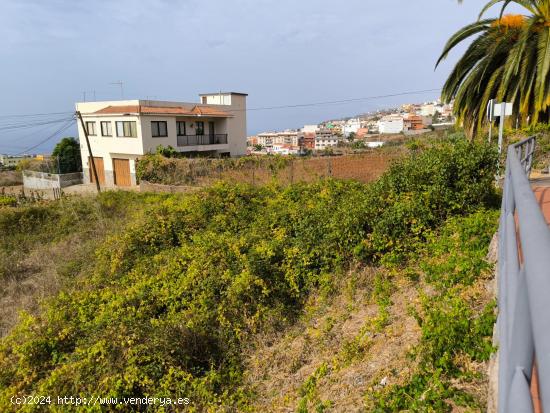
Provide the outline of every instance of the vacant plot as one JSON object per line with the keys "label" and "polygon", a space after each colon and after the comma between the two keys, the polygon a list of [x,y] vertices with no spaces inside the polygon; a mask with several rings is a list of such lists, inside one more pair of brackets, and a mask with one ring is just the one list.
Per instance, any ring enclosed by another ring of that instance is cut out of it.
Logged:
{"label": "vacant plot", "polygon": [[236,160],[181,159],[165,158],[156,155],[146,156],[139,161],[139,178],[143,181],[155,184],[198,186],[207,186],[217,181],[223,181],[235,183],[266,184],[274,181],[284,185],[301,182],[308,183],[327,177],[342,179],[352,179],[365,183],[373,181],[382,175],[388,168],[392,161],[399,157],[398,153],[374,151],[351,155],[304,158],[284,157],[249,157]]}

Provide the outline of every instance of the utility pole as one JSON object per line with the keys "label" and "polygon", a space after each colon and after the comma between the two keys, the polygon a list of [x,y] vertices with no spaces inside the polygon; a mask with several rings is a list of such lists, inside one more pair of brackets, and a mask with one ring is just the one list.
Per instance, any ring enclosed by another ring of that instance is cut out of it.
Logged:
{"label": "utility pole", "polygon": [[87,147],[92,168],[98,194],[101,191],[94,159],[89,140],[88,133],[81,114],[80,111],[76,111],[76,114],[80,121],[84,134],[86,141]]}

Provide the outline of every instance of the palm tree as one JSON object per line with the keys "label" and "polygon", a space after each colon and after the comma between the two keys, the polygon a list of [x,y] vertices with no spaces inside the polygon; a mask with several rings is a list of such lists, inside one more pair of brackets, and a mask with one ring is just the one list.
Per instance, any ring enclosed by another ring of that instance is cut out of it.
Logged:
{"label": "palm tree", "polygon": [[[450,38],[437,62],[436,68],[458,44],[473,36],[478,35],[458,62],[445,83],[442,93],[442,100],[447,101],[455,98],[455,111],[459,120],[463,122],[466,129],[472,137],[482,127],[486,106],[490,98],[495,98],[500,101],[513,101],[513,113],[522,125],[530,124],[549,120],[550,114],[550,0],[491,0],[481,11],[478,21],[463,28]],[[526,15],[503,14],[512,2],[524,7],[530,14]],[[498,3],[503,3],[499,18],[483,19],[487,10]]]}

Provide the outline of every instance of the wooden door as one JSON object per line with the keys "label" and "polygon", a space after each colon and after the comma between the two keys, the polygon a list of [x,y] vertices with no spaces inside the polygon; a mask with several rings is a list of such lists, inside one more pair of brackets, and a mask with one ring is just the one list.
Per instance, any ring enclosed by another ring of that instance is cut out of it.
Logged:
{"label": "wooden door", "polygon": [[[104,185],[105,183],[104,163],[102,157],[94,157],[94,161],[97,173],[98,178],[100,185]],[[95,176],[94,176],[92,164],[91,157],[88,158],[88,163],[90,178],[90,182],[95,183]]]}
{"label": "wooden door", "polygon": [[113,158],[113,163],[114,179],[115,185],[120,186],[131,186],[131,179],[130,170],[129,159]]}

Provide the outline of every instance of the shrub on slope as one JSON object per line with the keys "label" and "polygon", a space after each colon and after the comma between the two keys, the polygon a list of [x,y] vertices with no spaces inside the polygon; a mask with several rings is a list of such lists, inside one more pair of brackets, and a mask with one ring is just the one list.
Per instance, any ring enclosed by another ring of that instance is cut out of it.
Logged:
{"label": "shrub on slope", "polygon": [[0,408],[6,412],[15,409],[8,401],[13,394],[98,395],[105,397],[189,397],[192,402],[189,411],[218,411],[220,405],[246,407],[247,395],[238,390],[241,377],[241,348],[257,329],[278,328],[291,321],[299,311],[309,292],[318,288],[330,294],[333,279],[355,255],[372,261],[385,252],[394,251],[396,259],[447,217],[468,212],[480,206],[489,206],[495,198],[491,182],[494,153],[488,148],[459,140],[429,149],[415,158],[394,166],[378,183],[369,186],[356,183],[330,180],[281,188],[219,185],[197,194],[168,197],[150,210],[145,219],[136,223],[124,233],[112,238],[98,249],[94,272],[47,304],[41,316],[26,318],[11,335],[0,343]]}

